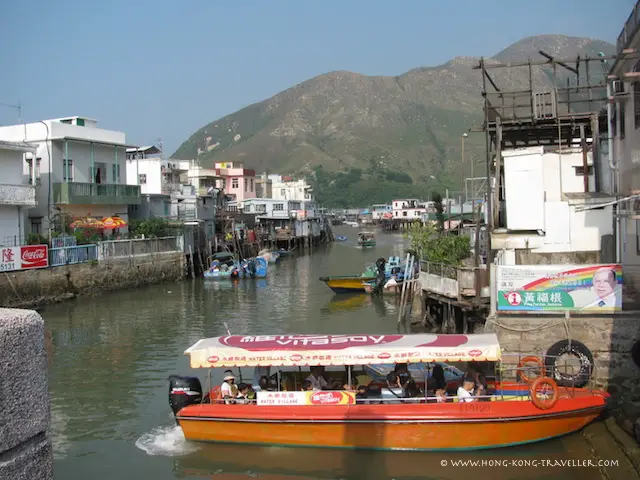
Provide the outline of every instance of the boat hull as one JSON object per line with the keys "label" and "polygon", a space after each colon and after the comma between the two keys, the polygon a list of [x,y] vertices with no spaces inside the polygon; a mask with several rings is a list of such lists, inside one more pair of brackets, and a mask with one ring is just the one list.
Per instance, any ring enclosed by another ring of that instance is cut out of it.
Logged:
{"label": "boat hull", "polygon": [[375,279],[375,277],[349,276],[345,276],[341,277],[321,277],[320,280],[325,282],[332,291],[336,293],[356,293],[365,291],[363,283],[364,282],[370,281]]}
{"label": "boat hull", "polygon": [[[540,411],[529,402],[478,402],[470,404],[432,404],[411,406],[412,412],[427,409],[439,410],[439,414],[426,416],[405,411],[401,416],[388,415],[384,418],[375,418],[374,407],[391,408],[391,406],[363,405],[349,407],[321,406],[304,407],[302,418],[296,411],[302,407],[286,407],[288,413],[283,419],[267,412],[282,412],[282,407],[230,406],[235,409],[260,411],[264,414],[261,418],[204,416],[192,416],[185,410],[208,406],[187,407],[179,413],[178,420],[187,440],[210,442],[308,447],[427,451],[450,450],[473,450],[506,447],[536,442],[565,435],[579,430],[598,417],[604,405],[592,405],[577,409]],[[500,410],[516,412],[522,410],[520,415],[499,414]],[[525,405],[534,410],[527,414]],[[309,418],[309,409],[313,410],[313,416]],[[498,403],[506,408],[496,408]],[[342,415],[334,415],[342,409]]]}
{"label": "boat hull", "polygon": [[368,247],[375,247],[376,245],[376,241],[366,241],[362,242],[358,242],[358,246],[365,248]]}

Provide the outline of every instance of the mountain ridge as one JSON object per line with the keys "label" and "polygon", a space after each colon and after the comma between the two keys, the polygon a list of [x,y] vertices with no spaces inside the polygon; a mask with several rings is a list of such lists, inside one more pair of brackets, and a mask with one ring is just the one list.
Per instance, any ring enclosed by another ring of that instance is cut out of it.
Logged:
{"label": "mountain ridge", "polygon": [[[243,161],[247,167],[262,171],[313,175],[320,166],[328,172],[343,172],[356,168],[371,176],[373,168],[408,173],[414,184],[434,183],[444,187],[460,186],[462,175],[470,169],[461,163],[460,135],[482,122],[481,75],[472,68],[480,62],[478,57],[458,56],[440,65],[415,68],[396,76],[370,76],[344,70],[323,73],[292,86],[265,100],[255,103],[207,124],[192,135],[172,154],[173,158],[198,158],[205,167],[216,161]],[[612,44],[599,40],[558,35],[541,35],[522,39],[506,47],[492,57],[484,57],[487,64],[541,58],[538,49],[560,58],[574,58],[579,55],[595,57],[601,51],[609,53],[615,49]],[[528,88],[528,69],[492,69],[491,76],[504,91]],[[470,134],[467,140],[465,161],[482,165],[484,136]],[[533,81],[536,88],[552,88],[549,71],[541,67],[533,67]]]}

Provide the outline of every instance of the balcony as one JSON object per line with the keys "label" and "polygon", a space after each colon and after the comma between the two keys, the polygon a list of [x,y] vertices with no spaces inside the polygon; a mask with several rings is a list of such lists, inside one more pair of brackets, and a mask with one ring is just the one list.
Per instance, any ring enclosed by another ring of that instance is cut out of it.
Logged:
{"label": "balcony", "polygon": [[0,204],[3,205],[30,206],[36,206],[37,202],[35,192],[35,187],[30,185],[20,185],[0,184]]}
{"label": "balcony", "polygon": [[111,205],[138,205],[141,203],[140,196],[140,185],[112,184],[99,184],[71,182],[69,183],[53,183],[53,193],[54,203],[59,204],[71,204],[90,205],[94,204]]}

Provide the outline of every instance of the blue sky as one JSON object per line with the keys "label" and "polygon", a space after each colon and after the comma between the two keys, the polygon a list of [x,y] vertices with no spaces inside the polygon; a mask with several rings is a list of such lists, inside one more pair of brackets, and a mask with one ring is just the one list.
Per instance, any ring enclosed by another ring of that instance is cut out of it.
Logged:
{"label": "blue sky", "polygon": [[[634,0],[535,0],[469,0],[447,1],[417,0],[327,0],[320,2],[297,0],[201,0],[112,0],[100,2],[72,0],[0,0],[0,103],[22,103],[25,121],[81,114],[98,120],[101,127],[125,131],[129,143],[148,144],[162,136],[168,155],[202,125],[265,98],[313,76],[335,70],[349,70],[365,74],[397,75],[415,67],[441,64],[456,56],[489,56],[524,37],[539,34],[562,34],[597,38],[614,43],[634,5]],[[0,106],[0,124],[17,123],[17,111]]]}

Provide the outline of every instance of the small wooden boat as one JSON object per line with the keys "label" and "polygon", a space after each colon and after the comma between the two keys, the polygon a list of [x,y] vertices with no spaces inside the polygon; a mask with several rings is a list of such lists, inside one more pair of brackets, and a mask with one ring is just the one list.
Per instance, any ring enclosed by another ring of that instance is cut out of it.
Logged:
{"label": "small wooden boat", "polygon": [[258,255],[264,258],[269,263],[274,264],[278,262],[280,258],[281,254],[279,251],[273,251],[266,249],[261,251],[260,251]]}
{"label": "small wooden boat", "polygon": [[[505,447],[542,441],[577,431],[596,419],[606,406],[609,393],[583,388],[559,387],[552,377],[541,376],[523,383],[516,383],[502,377],[512,375],[495,334],[457,335],[424,334],[390,335],[349,334],[345,335],[282,335],[228,336],[202,339],[186,350],[192,368],[212,368],[275,367],[275,390],[257,390],[255,402],[235,403],[221,398],[219,387],[209,389],[205,396],[199,378],[173,375],[169,378],[169,403],[186,439],[196,441],[277,446],[303,446],[387,450],[472,450]],[[440,404],[435,397],[420,391],[419,376],[414,377],[418,393],[410,394],[365,375],[355,377],[365,392],[361,394],[345,390],[300,391],[287,377],[287,369],[297,372],[310,365],[330,368],[341,367],[347,385],[352,385],[354,369],[381,363],[389,365],[442,362],[501,362],[494,379],[487,376],[488,394],[482,398],[447,398]],[[519,354],[515,357],[518,372],[525,367]]]}
{"label": "small wooden boat", "polygon": [[228,280],[238,278],[238,273],[239,263],[233,253],[227,252],[219,252],[209,257],[209,269],[203,273],[204,279],[217,280]]}
{"label": "small wooden boat", "polygon": [[326,283],[329,288],[336,293],[357,293],[365,291],[364,282],[375,280],[375,275],[370,275],[366,276],[363,275],[359,276],[340,276],[320,277],[320,280]]}
{"label": "small wooden boat", "polygon": [[346,236],[341,236],[339,235],[335,237],[335,241],[340,242],[348,241]]}
{"label": "small wooden boat", "polygon": [[358,233],[358,237],[357,242],[360,247],[376,247],[376,240],[375,233],[370,231],[364,231]]}

